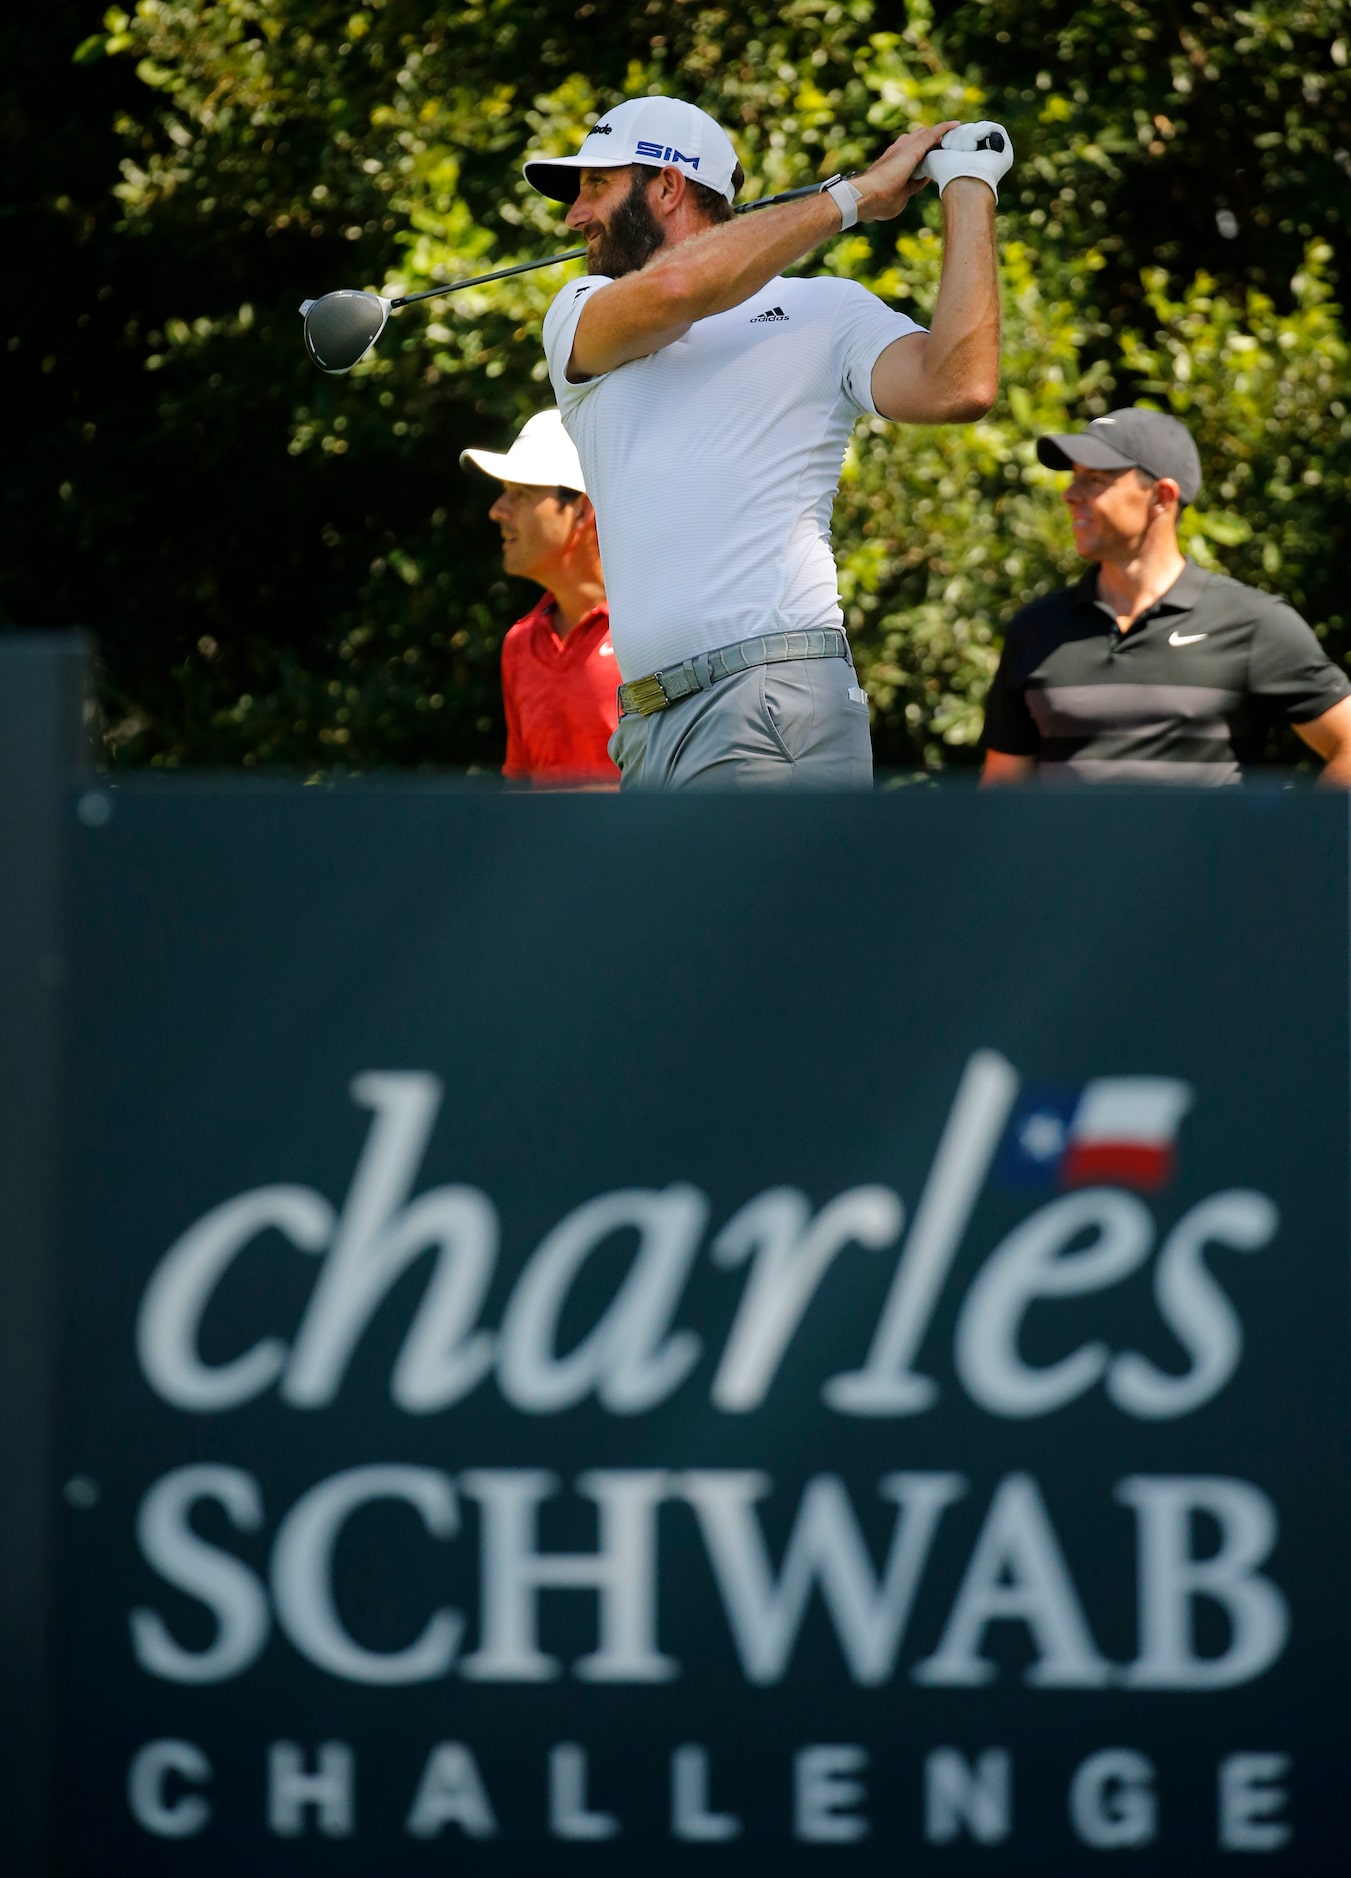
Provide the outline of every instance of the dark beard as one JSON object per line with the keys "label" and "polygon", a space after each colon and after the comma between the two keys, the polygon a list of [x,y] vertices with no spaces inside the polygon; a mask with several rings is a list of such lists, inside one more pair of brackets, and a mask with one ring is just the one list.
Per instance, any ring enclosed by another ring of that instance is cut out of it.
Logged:
{"label": "dark beard", "polygon": [[663,237],[646,198],[646,186],[657,172],[647,165],[635,165],[628,195],[613,212],[608,226],[601,235],[587,264],[589,273],[618,278],[641,268],[663,244]]}

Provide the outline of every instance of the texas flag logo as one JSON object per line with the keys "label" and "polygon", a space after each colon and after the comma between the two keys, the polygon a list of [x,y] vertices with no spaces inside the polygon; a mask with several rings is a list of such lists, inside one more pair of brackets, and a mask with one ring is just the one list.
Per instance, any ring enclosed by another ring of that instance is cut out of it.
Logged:
{"label": "texas flag logo", "polygon": [[1110,1184],[1149,1193],[1163,1190],[1174,1177],[1178,1128],[1194,1101],[1194,1088],[1180,1079],[1148,1076],[1098,1078],[1074,1090],[1026,1090],[1020,1099],[1007,1128],[1000,1154],[999,1173],[1006,1185],[1070,1188]]}

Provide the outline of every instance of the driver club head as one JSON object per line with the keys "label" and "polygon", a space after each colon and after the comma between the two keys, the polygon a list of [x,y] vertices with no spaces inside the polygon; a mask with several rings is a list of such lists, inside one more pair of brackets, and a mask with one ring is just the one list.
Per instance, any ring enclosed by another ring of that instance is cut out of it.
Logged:
{"label": "driver club head", "polygon": [[390,302],[373,293],[357,290],[335,290],[316,299],[303,302],[300,309],[304,319],[304,339],[310,357],[322,371],[336,376],[348,372],[363,358],[382,333],[390,311]]}

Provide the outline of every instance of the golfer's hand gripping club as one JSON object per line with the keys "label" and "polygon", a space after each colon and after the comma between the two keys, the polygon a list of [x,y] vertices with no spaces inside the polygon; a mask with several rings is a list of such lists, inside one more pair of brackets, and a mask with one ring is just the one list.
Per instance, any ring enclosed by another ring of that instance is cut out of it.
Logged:
{"label": "golfer's hand gripping club", "polygon": [[831,194],[840,210],[844,229],[858,222],[890,220],[931,180],[938,182],[940,194],[957,175],[970,175],[985,181],[997,197],[995,179],[1007,170],[1012,160],[1012,143],[1003,127],[986,120],[969,126],[950,121],[931,127],[920,127],[903,134],[865,171],[830,179],[821,188]]}
{"label": "golfer's hand gripping club", "polygon": [[985,182],[998,200],[997,182],[1013,164],[1012,140],[1004,126],[984,119],[973,124],[960,124],[946,132],[938,146],[930,150],[915,171],[916,176],[930,177],[937,185],[941,195],[950,182],[960,177],[973,177]]}

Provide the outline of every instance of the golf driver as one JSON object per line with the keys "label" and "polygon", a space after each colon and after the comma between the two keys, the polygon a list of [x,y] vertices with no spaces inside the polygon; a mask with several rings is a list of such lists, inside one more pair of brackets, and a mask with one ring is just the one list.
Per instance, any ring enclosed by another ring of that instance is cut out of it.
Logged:
{"label": "golf driver", "polygon": [[[304,338],[310,358],[325,374],[342,375],[351,370],[379,340],[391,312],[422,300],[439,297],[522,273],[580,258],[587,250],[578,248],[389,299],[368,291],[341,289],[301,303]],[[738,205],[736,214],[744,214],[817,193],[846,178],[836,174],[823,183],[816,183]],[[1003,137],[997,131],[981,139],[977,147],[1003,149]]]}
{"label": "golf driver", "polygon": [[390,312],[408,305],[579,257],[587,251],[582,247],[533,261],[528,261],[452,283],[447,283],[390,299],[362,290],[337,290],[301,304],[306,347],[314,363],[325,372],[338,376],[352,369],[381,336]]}

